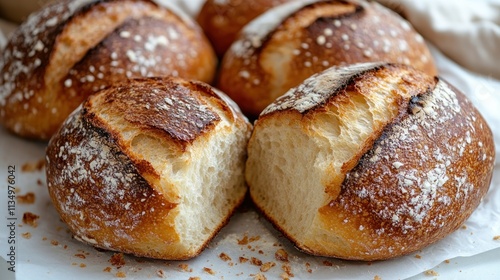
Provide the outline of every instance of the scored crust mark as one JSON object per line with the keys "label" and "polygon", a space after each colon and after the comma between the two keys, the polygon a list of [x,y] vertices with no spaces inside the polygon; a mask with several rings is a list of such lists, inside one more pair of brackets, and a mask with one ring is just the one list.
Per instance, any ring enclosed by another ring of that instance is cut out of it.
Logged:
{"label": "scored crust mark", "polygon": [[349,68],[341,67],[333,67],[323,72],[319,75],[314,75],[306,80],[299,86],[290,90],[282,96],[277,99],[262,112],[261,116],[277,111],[281,111],[285,110],[294,109],[302,114],[315,107],[324,105],[328,99],[338,94],[341,89],[349,84],[353,79],[367,71],[372,71],[376,68],[385,64],[383,63],[366,63],[362,64],[356,64]]}
{"label": "scored crust mark", "polygon": [[[91,97],[88,110],[102,117],[108,115],[122,113],[126,121],[143,129],[165,133],[174,140],[184,145],[195,140],[199,135],[213,127],[221,119],[218,115],[210,109],[206,103],[189,93],[191,89],[188,84],[184,85],[173,80],[157,79],[136,79],[119,87],[104,91],[104,93],[95,98]],[[137,92],[142,92],[146,95],[137,94]]]}

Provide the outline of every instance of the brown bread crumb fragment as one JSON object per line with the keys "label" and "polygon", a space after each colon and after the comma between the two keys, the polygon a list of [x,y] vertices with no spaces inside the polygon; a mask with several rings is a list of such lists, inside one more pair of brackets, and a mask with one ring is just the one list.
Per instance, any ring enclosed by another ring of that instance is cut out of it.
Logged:
{"label": "brown bread crumb fragment", "polygon": [[26,239],[30,239],[31,237],[32,236],[30,232],[25,232],[27,233],[22,233],[22,237]]}
{"label": "brown bread crumb fragment", "polygon": [[267,262],[263,264],[262,264],[260,268],[261,273],[262,272],[266,272],[270,270],[270,269],[276,265],[274,262]]}
{"label": "brown bread crumb fragment", "polygon": [[27,162],[21,166],[21,171],[24,172],[33,172],[40,171],[44,168],[45,164],[45,159],[41,159],[41,160],[34,162]]}
{"label": "brown bread crumb fragment", "polygon": [[217,274],[210,268],[204,267],[203,270],[209,274],[213,275]]}
{"label": "brown bread crumb fragment", "polygon": [[35,228],[38,226],[37,221],[37,220],[41,217],[37,215],[30,212],[25,212],[23,215],[22,222],[27,225],[29,225]]}
{"label": "brown bread crumb fragment", "polygon": [[177,266],[185,272],[192,272],[192,269],[188,267],[190,266],[187,264],[180,264]]}
{"label": "brown bread crumb fragment", "polygon": [[260,266],[262,265],[262,261],[254,257],[251,257],[251,264],[253,265]]}
{"label": "brown bread crumb fragment", "polygon": [[227,254],[223,253],[222,252],[219,256],[220,259],[224,261],[230,261],[232,260]]}
{"label": "brown bread crumb fragment", "polygon": [[125,261],[123,253],[116,253],[111,256],[111,258],[107,261],[117,268],[119,268],[125,265]]}
{"label": "brown bread crumb fragment", "polygon": [[18,203],[23,204],[33,204],[35,201],[35,195],[33,192],[29,192],[24,195],[17,195],[16,198]]}
{"label": "brown bread crumb fragment", "polygon": [[439,276],[439,275],[436,271],[432,270],[427,270],[426,272],[425,270],[425,275],[430,276]]}
{"label": "brown bread crumb fragment", "polygon": [[276,260],[281,261],[288,262],[288,253],[283,249],[279,249],[275,252],[275,256]]}

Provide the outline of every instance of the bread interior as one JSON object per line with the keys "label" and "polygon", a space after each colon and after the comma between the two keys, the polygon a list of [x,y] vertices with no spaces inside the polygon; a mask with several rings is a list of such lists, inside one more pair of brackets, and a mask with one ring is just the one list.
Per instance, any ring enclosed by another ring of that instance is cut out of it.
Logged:
{"label": "bread interior", "polygon": [[341,190],[341,186],[347,172],[353,168],[361,157],[381,134],[384,127],[398,115],[399,109],[398,102],[402,97],[394,91],[401,92],[403,82],[398,75],[386,75],[381,71],[367,80],[369,87],[358,86],[367,90],[362,93],[353,88],[332,98],[323,108],[315,108],[302,115],[298,112],[278,112],[259,120],[250,141],[246,175],[252,198],[256,204],[272,222],[291,238],[299,243],[307,238],[317,220],[318,210],[337,197]]}
{"label": "bread interior", "polygon": [[110,116],[104,109],[99,112],[100,118],[104,119],[120,136],[124,144],[129,149],[125,152],[137,162],[142,161],[148,162],[159,176],[150,176],[147,171],[143,175],[153,188],[163,195],[168,202],[177,204],[174,209],[170,210],[168,217],[164,217],[164,223],[175,229],[179,242],[164,248],[155,248],[159,253],[188,252],[187,257],[195,256],[227,221],[229,217],[242,201],[246,192],[246,186],[244,182],[244,163],[246,155],[247,129],[244,125],[235,125],[233,120],[227,118],[222,110],[208,98],[204,98],[210,108],[222,118],[212,130],[204,133],[183,148],[176,144],[169,138],[141,128],[136,125],[128,123],[123,116],[114,114]]}

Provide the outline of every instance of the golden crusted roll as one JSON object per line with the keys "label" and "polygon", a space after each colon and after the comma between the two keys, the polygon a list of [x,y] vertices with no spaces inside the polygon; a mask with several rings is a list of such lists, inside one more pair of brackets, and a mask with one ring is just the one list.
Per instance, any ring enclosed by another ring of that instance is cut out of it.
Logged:
{"label": "golden crusted roll", "polygon": [[251,197],[258,209],[300,249],[310,254],[354,260],[378,260],[392,258],[416,251],[443,238],[460,227],[477,207],[489,188],[493,172],[495,152],[492,132],[478,111],[464,95],[448,83],[407,66],[378,63],[368,63],[328,69],[307,79],[267,107],[256,122],[249,144],[246,175]]}
{"label": "golden crusted roll", "polygon": [[216,66],[216,57],[209,43],[196,23],[170,9],[165,8],[147,0],[84,0],[68,1],[64,0],[50,5],[29,17],[12,35],[0,58],[0,122],[9,130],[23,137],[46,140],[55,132],[64,120],[86,97],[113,83],[127,78],[170,75],[210,82],[213,78]]}
{"label": "golden crusted roll", "polygon": [[199,254],[207,244],[227,221],[235,209],[243,200],[247,189],[244,180],[247,141],[252,127],[233,102],[221,93],[203,83],[186,81],[179,78],[149,78],[132,80],[125,84],[107,88],[88,98],[64,123],[60,129],[49,142],[46,159],[46,175],[49,194],[57,210],[76,238],[93,246],[153,258],[173,260],[189,259]]}
{"label": "golden crusted roll", "polygon": [[275,7],[249,23],[244,29],[239,39],[233,43],[223,59],[217,85],[241,106],[242,111],[250,117],[255,118],[268,105],[291,88],[298,85],[305,79],[313,74],[335,65],[345,65],[354,63],[383,61],[408,64],[433,76],[437,71],[429,51],[422,37],[400,16],[375,2],[337,0],[333,1],[313,1],[292,2]]}
{"label": "golden crusted roll", "polygon": [[202,6],[200,11],[197,16],[196,20],[203,29],[206,35],[211,42],[218,56],[222,57],[226,51],[237,38],[240,31],[245,25],[258,16],[271,8],[286,2],[294,1],[296,0],[254,0],[250,1],[244,0],[227,0],[223,1],[217,0],[206,0]]}

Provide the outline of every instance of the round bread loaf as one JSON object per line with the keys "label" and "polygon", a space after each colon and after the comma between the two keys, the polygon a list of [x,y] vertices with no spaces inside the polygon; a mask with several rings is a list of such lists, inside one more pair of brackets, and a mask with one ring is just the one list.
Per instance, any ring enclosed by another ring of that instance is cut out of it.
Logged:
{"label": "round bread loaf", "polygon": [[307,79],[304,83],[288,92],[266,108],[256,122],[249,144],[246,175],[251,197],[258,209],[300,249],[310,254],[356,260],[381,260],[411,253],[441,239],[460,227],[477,207],[489,188],[492,176],[495,153],[492,133],[486,122],[464,95],[446,82],[405,66],[377,63],[368,63],[328,69]]}
{"label": "round bread loaf", "polygon": [[203,29],[206,35],[211,42],[218,56],[222,57],[226,51],[236,39],[240,31],[245,25],[258,16],[271,8],[286,2],[295,1],[293,0],[255,0],[251,1],[243,0],[227,0],[223,1],[217,0],[206,0],[196,18],[196,20]]}
{"label": "round bread loaf", "polygon": [[429,51],[422,37],[400,16],[375,2],[357,1],[326,1],[310,0],[283,4],[268,11],[249,23],[243,30],[241,36],[226,53],[222,62],[218,83],[218,87],[236,101],[247,116],[254,118],[268,105],[291,88],[298,85],[305,79],[313,74],[335,65],[345,65],[354,63],[383,61],[408,64],[433,76],[437,73]]}
{"label": "round bread loaf", "polygon": [[21,136],[29,138],[45,140],[49,139],[65,119],[86,97],[113,83],[127,78],[171,75],[208,82],[212,81],[216,67],[216,57],[209,43],[196,23],[170,9],[165,8],[147,0],[81,0],[73,1],[63,0],[48,6],[34,14],[13,33],[0,58],[0,122],[8,129]]}
{"label": "round bread loaf", "polygon": [[246,157],[246,145],[251,132],[251,126],[233,102],[202,82],[190,82],[176,78],[146,78],[132,80],[126,84],[110,87],[93,95],[72,113],[49,142],[46,158],[46,174],[49,193],[55,207],[76,238],[96,247],[159,259],[178,260],[192,258],[200,252],[228,220],[231,214],[243,200],[247,189],[244,180],[244,169]]}

